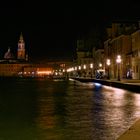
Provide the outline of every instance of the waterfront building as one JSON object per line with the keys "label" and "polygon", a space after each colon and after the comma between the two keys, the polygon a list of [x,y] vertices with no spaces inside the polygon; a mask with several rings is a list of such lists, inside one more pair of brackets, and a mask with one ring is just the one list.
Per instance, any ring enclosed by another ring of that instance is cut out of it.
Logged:
{"label": "waterfront building", "polygon": [[132,60],[132,65],[133,75],[133,79],[140,79],[140,30],[135,31],[131,36],[132,38],[132,57],[133,55]]}
{"label": "waterfront building", "polygon": [[37,64],[29,61],[28,58],[27,52],[25,48],[25,42],[22,34],[21,32],[19,39],[17,49],[17,56],[15,55],[11,52],[11,48],[9,47],[7,51],[4,55],[3,59],[0,60],[0,77],[7,77],[12,76],[21,77],[25,76],[24,77],[32,76],[30,77],[39,76],[49,75],[53,72],[52,67],[45,64]]}
{"label": "waterfront building", "polygon": [[95,50],[94,63],[94,70],[96,78],[103,77],[105,76],[105,64],[104,53],[104,49],[99,49],[101,48]]}
{"label": "waterfront building", "polygon": [[28,61],[25,56],[26,56],[25,49],[25,45],[22,33],[21,34],[18,42],[17,57],[11,52],[11,48],[9,46],[7,51],[4,55],[3,59],[0,60],[0,76],[17,76],[20,71],[23,71],[23,68],[27,66],[30,66],[31,65]]}
{"label": "waterfront building", "polygon": [[120,72],[121,78],[135,78],[132,75],[132,70],[133,72],[132,65],[132,39],[131,34],[137,29],[136,27],[138,26],[134,26],[134,24],[115,23],[113,23],[111,24],[113,25],[109,28],[107,28],[107,37],[105,41],[104,41],[105,59],[109,59],[108,58],[111,60],[110,71],[111,77],[116,79],[118,74],[118,64],[116,63],[116,59],[117,55],[120,55],[121,57]]}
{"label": "waterfront building", "polygon": [[77,55],[77,59],[75,65],[72,67],[81,67],[80,71],[78,68],[77,70],[77,74],[75,71],[75,75],[81,76],[84,77],[90,77],[94,75],[93,68],[92,66],[92,69],[90,65],[93,64],[93,56],[91,50],[91,48],[89,46],[88,41],[81,39],[82,40],[77,40],[77,52],[76,50]]}
{"label": "waterfront building", "polygon": [[30,65],[31,64],[25,63],[20,63],[16,61],[8,60],[10,61],[6,61],[0,62],[0,76],[4,77],[3,76],[5,77],[8,76],[17,76],[19,72],[23,70],[23,68]]}

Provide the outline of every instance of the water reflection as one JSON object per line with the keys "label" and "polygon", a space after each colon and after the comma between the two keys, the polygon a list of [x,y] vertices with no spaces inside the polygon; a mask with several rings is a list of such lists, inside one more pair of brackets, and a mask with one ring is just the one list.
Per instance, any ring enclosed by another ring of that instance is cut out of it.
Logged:
{"label": "water reflection", "polygon": [[15,81],[11,83],[2,83],[0,98],[0,139],[5,140],[60,140],[115,140],[127,129],[140,117],[140,94],[130,92],[125,90],[91,83],[82,83],[74,81],[47,81],[43,80],[39,81],[31,81],[25,80],[23,81]]}
{"label": "water reflection", "polygon": [[[67,87],[66,86],[67,84],[62,81],[56,81],[53,83],[44,83],[39,82],[38,85],[39,96],[38,97],[38,115],[36,119],[36,122],[38,130],[38,136],[39,140],[59,140],[63,139],[63,133],[65,134],[63,129],[65,124],[65,117],[64,119],[65,113],[65,104],[64,106],[65,101],[64,97],[66,92],[65,91]],[[42,92],[39,91],[41,90]],[[43,87],[45,88],[42,88]]]}
{"label": "water reflection", "polygon": [[[67,102],[66,106],[67,108],[67,123],[68,137],[70,140],[70,137],[75,140],[84,139],[92,139],[93,137],[93,114],[92,109],[93,105],[92,98],[93,94],[92,93],[91,95],[92,91],[87,89],[89,86],[89,85],[85,86],[85,84],[82,88],[82,91],[78,89],[81,87],[78,87],[78,86],[73,89],[70,89],[68,93],[66,98]],[[84,92],[85,90],[86,89],[86,92]],[[89,89],[92,87],[90,86],[90,88]],[[93,86],[92,89],[93,91]]]}
{"label": "water reflection", "polygon": [[[43,134],[43,138],[50,139],[59,140],[57,139],[63,140],[67,139],[76,140],[114,140],[130,126],[140,115],[138,98],[140,98],[139,94],[134,94],[124,90],[105,86],[94,85],[93,83],[87,83],[71,82],[69,83],[56,83],[55,88],[50,87],[45,89],[44,90],[44,94],[40,95],[39,102],[39,107],[41,111],[38,116],[37,121],[41,129],[40,134]],[[64,89],[58,88],[62,84]],[[50,88],[52,91],[50,93]]]}

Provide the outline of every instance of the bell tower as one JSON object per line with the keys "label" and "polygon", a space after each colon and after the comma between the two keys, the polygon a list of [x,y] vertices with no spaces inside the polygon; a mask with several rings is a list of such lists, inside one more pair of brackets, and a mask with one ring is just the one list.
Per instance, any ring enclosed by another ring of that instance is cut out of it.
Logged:
{"label": "bell tower", "polygon": [[17,57],[17,59],[20,59],[25,60],[25,44],[22,33],[21,32],[20,37],[18,43]]}

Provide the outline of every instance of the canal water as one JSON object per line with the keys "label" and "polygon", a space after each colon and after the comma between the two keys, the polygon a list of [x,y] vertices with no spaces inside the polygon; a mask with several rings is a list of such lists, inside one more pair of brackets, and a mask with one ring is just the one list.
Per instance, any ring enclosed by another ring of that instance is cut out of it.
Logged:
{"label": "canal water", "polygon": [[26,79],[8,80],[0,80],[0,140],[115,140],[131,126],[136,120],[140,118],[140,94],[134,93],[124,90],[116,88],[106,86],[102,86],[96,83],[82,83],[74,81],[57,81],[59,80],[54,81]]}

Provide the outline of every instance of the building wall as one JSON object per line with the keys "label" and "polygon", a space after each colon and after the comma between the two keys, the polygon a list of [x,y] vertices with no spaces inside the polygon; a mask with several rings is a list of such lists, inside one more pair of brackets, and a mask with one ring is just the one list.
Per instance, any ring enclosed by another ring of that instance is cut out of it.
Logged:
{"label": "building wall", "polygon": [[110,59],[110,54],[111,48],[110,50],[111,45],[110,47],[110,40],[112,39],[109,39],[105,41],[104,44],[104,50],[105,60],[108,59]]}
{"label": "building wall", "polygon": [[[121,63],[120,69],[121,73],[121,78],[126,78],[127,72],[128,70],[131,66],[131,59],[130,57],[132,56],[127,55],[132,51],[131,46],[131,36],[129,35],[121,35],[117,37],[115,37],[111,40],[110,41],[109,45],[108,46],[106,41],[104,44],[106,45],[105,48],[105,56],[106,58],[108,54],[110,57],[111,61],[110,70],[111,68],[110,73],[112,78],[116,79],[118,75],[118,64],[116,62],[117,56],[120,55],[122,60]],[[108,53],[109,51],[109,54]]]}
{"label": "building wall", "polygon": [[132,63],[133,77],[135,79],[140,79],[140,30],[138,30],[131,35],[132,37],[132,48],[133,56]]}
{"label": "building wall", "polygon": [[122,39],[123,40],[122,45],[122,71],[123,73],[122,74],[123,78],[128,78],[127,75],[128,72],[131,71],[132,67],[132,61],[131,63],[132,59],[131,61],[132,57],[131,53],[132,51],[131,36],[132,35],[124,35]]}
{"label": "building wall", "polygon": [[31,64],[26,64],[12,63],[0,63],[0,76],[17,76],[18,74],[18,72],[22,71],[25,66],[29,66]]}
{"label": "building wall", "polygon": [[97,69],[98,69],[100,62],[104,68],[105,61],[104,56],[104,49],[98,49],[97,51],[96,49],[95,56],[95,62],[96,64],[95,65]]}

